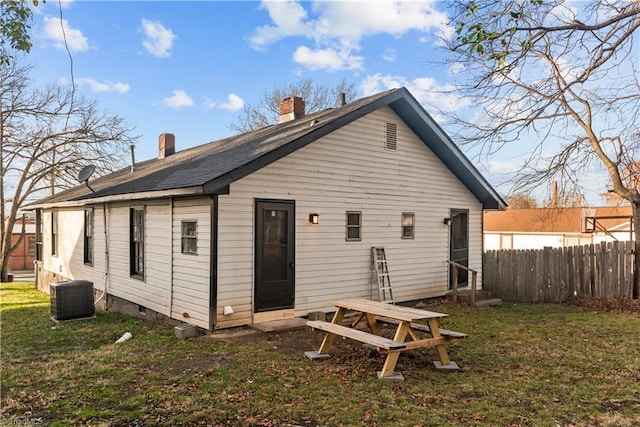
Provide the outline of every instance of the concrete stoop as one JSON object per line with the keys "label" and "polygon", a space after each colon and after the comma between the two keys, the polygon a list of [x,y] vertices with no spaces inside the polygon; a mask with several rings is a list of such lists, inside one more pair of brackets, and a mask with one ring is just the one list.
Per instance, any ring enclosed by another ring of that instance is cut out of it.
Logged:
{"label": "concrete stoop", "polygon": [[[479,307],[484,307],[493,306],[501,304],[502,300],[498,298],[491,298],[490,293],[484,290],[477,290],[475,296],[475,302],[474,306]],[[457,299],[459,303],[466,304],[471,304],[471,289],[463,289],[458,291]],[[447,295],[447,297],[450,301],[452,298],[452,293],[451,291]]]}
{"label": "concrete stoop", "polygon": [[475,306],[478,307],[483,307],[496,306],[501,304],[502,300],[498,298],[487,298],[489,299],[478,300],[475,302]]}

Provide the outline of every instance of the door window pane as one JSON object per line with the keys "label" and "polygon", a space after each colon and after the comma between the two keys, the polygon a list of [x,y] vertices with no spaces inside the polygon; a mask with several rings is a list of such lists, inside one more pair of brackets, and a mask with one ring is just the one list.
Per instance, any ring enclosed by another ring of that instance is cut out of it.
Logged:
{"label": "door window pane", "polygon": [[263,220],[263,278],[265,282],[269,282],[287,280],[288,269],[287,262],[287,255],[288,233],[287,227],[288,219],[288,212],[285,210],[278,210],[268,209],[264,211]]}

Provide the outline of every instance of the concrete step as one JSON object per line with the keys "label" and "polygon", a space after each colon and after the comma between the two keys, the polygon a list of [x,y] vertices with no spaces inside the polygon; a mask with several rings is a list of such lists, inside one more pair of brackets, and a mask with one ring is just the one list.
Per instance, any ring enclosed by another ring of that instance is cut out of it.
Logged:
{"label": "concrete step", "polygon": [[479,300],[475,302],[475,306],[480,307],[486,307],[500,305],[502,302],[502,300],[498,298],[488,298],[490,299],[485,299]]}
{"label": "concrete step", "polygon": [[[459,303],[467,304],[471,304],[471,293],[470,289],[463,288],[458,290],[457,298]],[[477,290],[475,296],[476,301],[487,299],[489,299],[490,295],[488,291],[481,290]],[[447,299],[452,300],[452,293],[450,290],[447,295]]]}

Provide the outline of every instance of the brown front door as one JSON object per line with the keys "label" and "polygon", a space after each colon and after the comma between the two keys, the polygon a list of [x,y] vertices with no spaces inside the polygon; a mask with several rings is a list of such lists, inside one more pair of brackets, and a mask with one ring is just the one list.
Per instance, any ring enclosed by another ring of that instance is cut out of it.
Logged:
{"label": "brown front door", "polygon": [[294,273],[295,249],[295,203],[291,201],[256,201],[255,254],[255,275],[254,304],[255,312],[261,312],[293,308],[295,292]]}
{"label": "brown front door", "polygon": [[[469,248],[468,227],[468,210],[463,210],[451,209],[451,216],[450,241],[450,260],[464,266],[468,267]],[[459,267],[458,272],[458,287],[467,286],[468,282],[468,271]],[[449,287],[453,288],[453,275],[452,270],[454,267],[450,265],[450,272]]]}

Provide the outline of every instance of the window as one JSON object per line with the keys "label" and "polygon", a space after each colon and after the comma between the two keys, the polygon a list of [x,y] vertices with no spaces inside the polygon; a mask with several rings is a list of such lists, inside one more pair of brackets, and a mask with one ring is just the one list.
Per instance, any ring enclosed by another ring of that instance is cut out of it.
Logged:
{"label": "window", "polygon": [[84,263],[89,265],[93,265],[93,252],[94,240],[93,236],[94,232],[94,213],[93,209],[86,209],[84,212]]}
{"label": "window", "polygon": [[28,249],[28,256],[31,257],[35,257],[36,253],[36,237],[34,236],[29,236],[27,237]]}
{"label": "window", "polygon": [[181,252],[184,254],[197,254],[197,221],[182,221],[181,226]]}
{"label": "window", "polygon": [[415,217],[414,213],[402,213],[402,218],[401,222],[402,228],[402,239],[414,239],[415,235],[415,227],[414,229],[415,221]]}
{"label": "window", "polygon": [[361,212],[346,211],[346,241],[361,241],[361,224],[362,216]]}
{"label": "window", "polygon": [[43,261],[43,250],[42,237],[43,233],[42,220],[42,209],[36,209],[36,251],[35,255],[37,261]]}
{"label": "window", "polygon": [[391,150],[396,151],[397,149],[397,125],[394,123],[386,123],[386,138],[385,147],[387,150]]}
{"label": "window", "polygon": [[144,263],[145,247],[144,243],[145,219],[145,213],[144,208],[130,208],[130,274],[135,277],[144,278]]}
{"label": "window", "polygon": [[51,214],[51,254],[53,255],[57,255],[57,218],[58,216],[56,211],[52,211]]}

